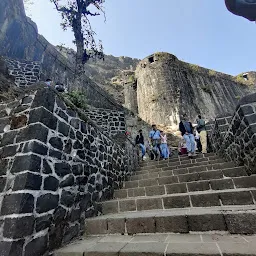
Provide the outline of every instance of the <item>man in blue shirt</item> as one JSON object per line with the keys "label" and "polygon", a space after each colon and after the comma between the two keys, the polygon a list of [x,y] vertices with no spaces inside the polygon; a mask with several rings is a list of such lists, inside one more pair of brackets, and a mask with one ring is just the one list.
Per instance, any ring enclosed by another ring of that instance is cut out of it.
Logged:
{"label": "man in blue shirt", "polygon": [[149,137],[151,141],[151,145],[152,143],[154,154],[155,152],[156,159],[155,159],[156,161],[160,159],[161,153],[160,144],[161,146],[161,137],[160,132],[157,128],[156,125],[152,125],[152,131],[150,131],[149,136]]}

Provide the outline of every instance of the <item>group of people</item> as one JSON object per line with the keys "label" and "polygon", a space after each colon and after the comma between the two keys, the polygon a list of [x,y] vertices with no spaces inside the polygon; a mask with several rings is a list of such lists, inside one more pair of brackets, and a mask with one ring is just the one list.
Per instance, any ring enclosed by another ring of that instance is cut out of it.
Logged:
{"label": "group of people", "polygon": [[[207,134],[206,129],[205,120],[202,119],[201,115],[198,115],[197,123],[194,128],[192,124],[188,119],[187,115],[184,113],[179,124],[179,129],[181,133],[182,137],[179,147],[179,154],[186,154],[190,157],[193,157],[196,153],[196,147],[199,152],[207,153]],[[152,125],[152,129],[149,134],[148,147],[146,146],[146,142],[143,135],[142,131],[141,129],[136,137],[136,144],[140,147],[143,161],[147,152],[147,148],[149,149],[149,154],[151,159],[160,160],[160,158],[165,159],[165,160],[169,158],[171,152],[168,146],[166,134],[162,131],[157,129],[156,125]]]}
{"label": "group of people", "polygon": [[52,80],[51,79],[47,79],[45,83],[46,85],[52,87],[54,86],[55,89],[59,92],[65,92],[66,90],[65,86],[61,83],[59,82],[58,81],[55,85],[55,87]]}
{"label": "group of people", "polygon": [[185,154],[187,153],[189,157],[191,157],[195,155],[196,150],[196,146],[197,144],[198,151],[204,153],[202,154],[207,153],[207,134],[206,129],[205,120],[202,119],[201,115],[198,115],[198,119],[196,120],[197,124],[195,128],[196,128],[195,130],[192,124],[188,119],[187,115],[185,114],[184,114],[180,123],[179,124],[179,129],[181,133],[182,137],[185,142],[180,148],[180,152],[181,154]]}
{"label": "group of people", "polygon": [[156,125],[152,125],[152,129],[149,134],[148,147],[146,147],[144,137],[142,131],[143,130],[139,130],[139,133],[136,138],[136,144],[140,147],[142,154],[142,158],[144,161],[147,150],[148,148],[148,155],[149,153],[151,159],[159,160],[160,158],[164,159],[168,159],[170,155],[170,151],[168,147],[167,140],[167,135],[162,131],[157,129]]}

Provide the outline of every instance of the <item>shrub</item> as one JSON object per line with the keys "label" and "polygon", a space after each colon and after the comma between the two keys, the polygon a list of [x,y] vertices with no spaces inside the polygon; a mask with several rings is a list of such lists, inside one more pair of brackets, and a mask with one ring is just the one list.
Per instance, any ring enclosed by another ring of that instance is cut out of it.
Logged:
{"label": "shrub", "polygon": [[82,91],[76,90],[69,92],[66,94],[66,97],[77,107],[83,109],[87,109],[87,105],[86,98],[85,94]]}
{"label": "shrub", "polygon": [[197,65],[193,64],[189,64],[190,69],[195,72],[198,72],[200,69],[201,68]]}
{"label": "shrub", "polygon": [[215,76],[216,75],[216,71],[212,70],[209,70],[209,75],[211,76]]}

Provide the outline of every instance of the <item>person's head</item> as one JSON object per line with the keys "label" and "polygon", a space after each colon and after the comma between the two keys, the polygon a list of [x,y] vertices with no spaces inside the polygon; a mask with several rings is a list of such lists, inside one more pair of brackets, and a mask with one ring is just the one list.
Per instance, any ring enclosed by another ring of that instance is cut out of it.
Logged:
{"label": "person's head", "polygon": [[186,113],[183,113],[182,115],[182,119],[183,121],[187,121],[188,119],[188,117]]}
{"label": "person's head", "polygon": [[50,80],[52,79],[46,79],[46,83],[49,87],[50,86],[52,81]]}
{"label": "person's head", "polygon": [[160,130],[160,134],[163,135],[164,135],[164,131]]}
{"label": "person's head", "polygon": [[155,124],[154,125],[153,123],[152,128],[154,131],[158,129],[157,128]]}
{"label": "person's head", "polygon": [[142,130],[139,130],[139,134],[142,134]]}
{"label": "person's head", "polygon": [[201,119],[202,119],[201,115],[198,115],[198,118]]}

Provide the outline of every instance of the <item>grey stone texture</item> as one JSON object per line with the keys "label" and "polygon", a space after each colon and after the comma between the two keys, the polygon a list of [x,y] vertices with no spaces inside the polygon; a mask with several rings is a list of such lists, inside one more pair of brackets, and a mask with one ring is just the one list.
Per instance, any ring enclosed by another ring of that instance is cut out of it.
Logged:
{"label": "grey stone texture", "polygon": [[[0,133],[1,138],[0,151],[1,156],[0,163],[0,194],[2,198],[0,206],[0,217],[4,219],[2,229],[3,238],[13,242],[12,246],[4,243],[0,245],[11,250],[23,251],[23,255],[35,255],[33,251],[36,246],[36,256],[42,255],[69,241],[84,231],[84,218],[96,216],[102,211],[99,202],[113,198],[114,189],[121,188],[124,181],[133,174],[138,164],[137,153],[133,144],[128,140],[121,146],[83,113],[71,110],[55,91],[44,86],[40,86],[26,91],[27,93],[10,105],[9,103],[0,104],[0,108],[6,110],[6,117],[7,121]],[[116,111],[115,115],[108,112],[113,120],[113,127],[122,128],[124,123],[124,116],[122,112]],[[13,126],[10,120],[25,114],[27,122],[23,122],[20,118],[18,125]],[[119,224],[113,221],[112,230],[116,230]],[[21,106],[27,106],[24,113]],[[100,114],[103,119],[104,114]]]}
{"label": "grey stone texture", "polygon": [[184,112],[186,112],[190,120],[196,120],[198,113],[212,120],[217,116],[227,113],[232,113],[240,98],[251,93],[255,92],[255,88],[246,86],[236,81],[235,77],[203,68],[196,65],[190,64],[179,60],[172,54],[160,52],[152,55],[142,60],[138,65],[135,74],[137,81],[137,86],[138,112],[140,117],[148,123],[162,124],[166,126],[171,126],[175,131],[180,120],[180,115]]}
{"label": "grey stone texture", "polygon": [[[212,125],[208,126],[210,143],[211,149],[215,152],[221,156],[226,158],[227,160],[232,161],[238,166],[242,165],[246,166],[248,174],[256,174],[256,93],[243,97],[237,106],[236,110],[233,116],[226,118],[216,118],[215,122]],[[225,129],[221,128],[225,125]]]}

